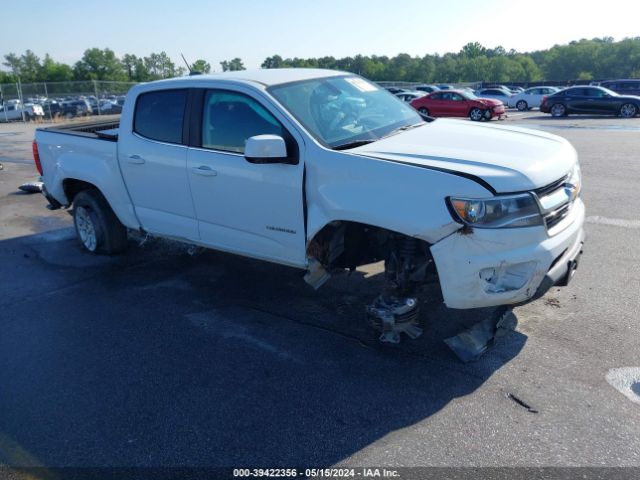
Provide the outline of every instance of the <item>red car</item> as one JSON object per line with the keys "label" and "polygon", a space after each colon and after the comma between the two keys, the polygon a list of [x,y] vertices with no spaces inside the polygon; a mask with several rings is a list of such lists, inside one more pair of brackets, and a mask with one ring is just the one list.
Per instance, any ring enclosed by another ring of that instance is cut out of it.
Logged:
{"label": "red car", "polygon": [[505,107],[503,103],[498,100],[477,97],[471,92],[455,90],[448,90],[444,91],[437,91],[411,101],[410,105],[423,114],[435,117],[468,117],[472,120],[476,121],[485,120],[490,120],[495,117],[501,117],[505,115]]}

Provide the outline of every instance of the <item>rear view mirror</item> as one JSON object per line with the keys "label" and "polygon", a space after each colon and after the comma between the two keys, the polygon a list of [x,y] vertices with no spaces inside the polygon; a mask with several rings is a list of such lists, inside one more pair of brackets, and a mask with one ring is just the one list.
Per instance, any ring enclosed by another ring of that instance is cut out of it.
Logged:
{"label": "rear view mirror", "polygon": [[274,163],[289,163],[287,155],[287,148],[284,140],[281,136],[267,134],[269,135],[259,135],[251,137],[246,142],[244,155],[247,161],[251,163],[261,164]]}

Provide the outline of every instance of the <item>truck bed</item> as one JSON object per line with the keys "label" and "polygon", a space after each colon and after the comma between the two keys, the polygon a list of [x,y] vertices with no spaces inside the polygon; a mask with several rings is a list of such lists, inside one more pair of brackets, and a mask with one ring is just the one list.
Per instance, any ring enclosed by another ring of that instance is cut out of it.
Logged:
{"label": "truck bed", "polygon": [[119,119],[115,120],[112,119],[95,122],[89,122],[75,123],[38,129],[43,131],[98,139],[116,142],[117,141],[119,124]]}

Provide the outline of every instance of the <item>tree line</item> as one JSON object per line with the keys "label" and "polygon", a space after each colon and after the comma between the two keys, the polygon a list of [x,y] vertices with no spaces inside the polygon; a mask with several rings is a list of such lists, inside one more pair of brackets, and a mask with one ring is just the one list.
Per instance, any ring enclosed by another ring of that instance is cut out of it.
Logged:
{"label": "tree line", "polygon": [[[556,45],[549,49],[523,53],[514,50],[506,51],[503,47],[487,48],[477,42],[467,43],[458,53],[430,54],[419,57],[402,53],[393,57],[372,55],[337,58],[330,56],[318,58],[283,58],[279,55],[270,56],[263,61],[261,68],[307,67],[335,69],[357,73],[375,81],[445,82],[449,83],[482,81],[491,82],[530,82],[548,80],[559,82],[611,78],[640,78],[640,37],[626,38],[617,42],[611,37],[575,40],[566,45]],[[0,71],[0,83],[14,82],[19,78],[23,83],[80,80],[147,81],[184,75],[187,69],[175,64],[164,51],[143,57],[127,53],[119,59],[111,49],[92,48],[85,51],[83,57],[72,66],[54,61],[48,54],[42,60],[29,49],[21,55],[10,53],[4,56],[3,64],[10,71]],[[241,58],[219,62],[222,71],[244,70],[244,65]],[[212,65],[202,59],[198,59],[188,67],[193,71],[209,73]]]}
{"label": "tree line", "polygon": [[640,37],[629,38],[616,42],[611,37],[577,40],[565,45],[556,45],[549,49],[526,53],[520,53],[514,50],[506,51],[503,47],[487,48],[477,42],[468,43],[457,53],[436,54],[413,57],[407,54],[400,54],[393,57],[359,55],[337,59],[333,57],[309,58],[283,58],[277,55],[266,58],[261,68],[311,67],[335,69],[353,72],[376,81],[444,82],[449,83],[485,81],[501,83],[514,82],[529,82],[545,80],[560,82],[583,80],[615,78],[640,78]]}
{"label": "tree line", "polygon": [[[0,71],[0,83],[14,83],[19,79],[22,83],[45,82],[84,81],[90,80],[143,82],[185,75],[187,69],[174,63],[166,52],[152,53],[148,56],[140,57],[133,54],[125,54],[119,59],[111,49],[90,48],[85,51],[81,59],[72,66],[63,63],[57,62],[48,54],[41,60],[31,49],[20,55],[13,53],[5,54],[3,64],[9,71]],[[211,70],[211,65],[203,59],[199,59],[188,66],[193,71],[208,74]],[[244,66],[240,58],[235,58],[229,61],[221,62],[221,70],[243,70]]]}

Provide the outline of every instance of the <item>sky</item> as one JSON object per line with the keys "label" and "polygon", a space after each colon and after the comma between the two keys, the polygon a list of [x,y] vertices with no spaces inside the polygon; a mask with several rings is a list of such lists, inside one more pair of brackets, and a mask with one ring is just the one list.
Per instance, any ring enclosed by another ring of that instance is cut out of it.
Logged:
{"label": "sky", "polygon": [[619,40],[625,37],[640,36],[640,0],[619,0],[611,4],[587,1],[537,0],[522,2],[515,0],[404,0],[397,2],[386,0],[315,0],[220,1],[192,0],[113,0],[96,2],[89,0],[5,0],[2,4],[3,25],[0,29],[0,58],[11,52],[20,54],[29,48],[42,58],[47,52],[57,61],[74,64],[88,47],[111,48],[119,56],[128,53],[144,56],[165,50],[176,64],[182,65],[181,52],[191,62],[200,58],[210,62],[213,71],[220,71],[220,61],[240,57],[247,68],[258,68],[266,57],[276,54],[286,57],[352,56],[357,54],[393,56],[401,52],[416,56],[436,53],[457,52],[465,43],[477,41],[490,49],[498,46],[523,52],[542,49],[580,39],[607,36]]}

